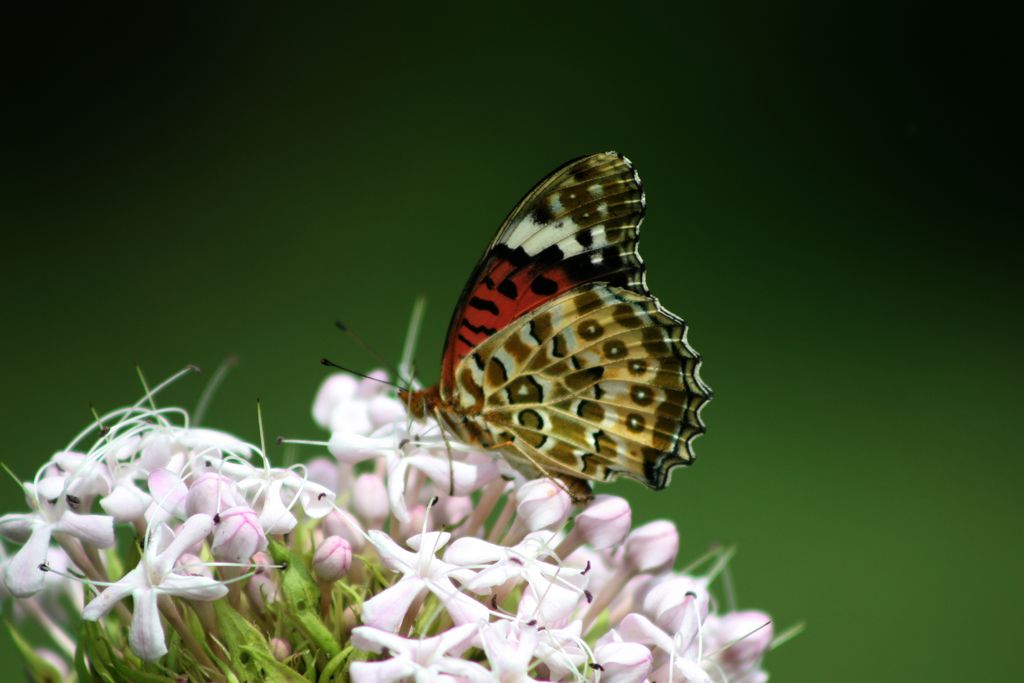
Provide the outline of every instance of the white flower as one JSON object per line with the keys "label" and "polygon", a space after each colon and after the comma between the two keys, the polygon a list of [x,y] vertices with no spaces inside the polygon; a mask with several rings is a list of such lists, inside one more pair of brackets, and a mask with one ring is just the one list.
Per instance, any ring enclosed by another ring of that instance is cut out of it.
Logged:
{"label": "white flower", "polygon": [[510,620],[500,620],[483,627],[480,636],[481,644],[487,658],[494,680],[503,683],[528,683],[538,680],[529,676],[529,672],[532,667],[539,640],[537,627]]}
{"label": "white flower", "polygon": [[520,615],[526,619],[539,619],[543,625],[556,625],[569,616],[586,595],[585,590],[588,579],[583,570],[563,566],[546,560],[555,556],[548,542],[553,538],[551,532],[540,531],[529,534],[518,544],[510,548],[472,537],[464,537],[455,541],[445,554],[445,559],[455,565],[482,569],[465,584],[467,589],[480,594],[489,594],[496,588],[512,581],[525,581],[527,585],[520,608]]}
{"label": "white flower", "polygon": [[367,626],[356,627],[352,633],[352,644],[361,650],[378,653],[386,652],[392,655],[390,659],[373,662],[354,662],[349,669],[354,683],[388,683],[409,680],[425,683],[432,681],[464,681],[485,683],[495,680],[491,673],[479,664],[459,658],[477,632],[477,626],[473,624],[464,624],[429,638],[407,639],[384,630]]}
{"label": "white flower", "polygon": [[372,529],[367,535],[387,567],[403,574],[401,580],[363,603],[363,623],[388,631],[396,632],[414,601],[428,591],[436,595],[456,624],[476,623],[489,618],[489,610],[483,604],[458,590],[453,582],[453,578],[463,583],[472,577],[472,572],[439,559],[435,554],[450,540],[451,534],[444,532],[430,532],[409,538],[408,544],[417,552],[411,552],[402,548],[384,532]]}
{"label": "white flower", "polygon": [[132,650],[146,661],[155,661],[167,652],[157,599],[162,595],[167,595],[202,601],[214,600],[224,596],[228,590],[222,583],[207,577],[173,572],[176,561],[190,547],[206,538],[213,529],[215,521],[207,515],[195,515],[187,520],[177,535],[172,540],[170,529],[160,524],[151,535],[139,564],[118,581],[109,586],[86,606],[81,615],[85,620],[96,620],[108,613],[118,602],[130,595],[133,600],[133,612],[129,640]]}
{"label": "white flower", "polygon": [[27,597],[40,591],[44,585],[46,572],[39,567],[45,562],[53,533],[67,534],[98,548],[107,548],[114,545],[113,518],[108,516],[75,513],[71,508],[75,504],[75,497],[69,494],[47,500],[39,491],[63,491],[63,476],[41,481],[38,488],[30,484],[24,484],[29,505],[35,509],[34,513],[8,514],[0,518],[0,535],[23,544],[7,564],[4,571],[4,582],[11,594],[17,597]]}

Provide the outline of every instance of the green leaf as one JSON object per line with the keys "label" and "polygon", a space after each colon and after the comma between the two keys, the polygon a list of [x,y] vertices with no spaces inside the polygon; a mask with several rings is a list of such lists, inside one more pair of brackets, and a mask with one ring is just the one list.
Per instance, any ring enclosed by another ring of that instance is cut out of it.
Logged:
{"label": "green leaf", "polygon": [[318,679],[318,683],[340,683],[345,680],[344,676],[354,651],[353,646],[349,645],[337,655],[328,662]]}
{"label": "green leaf", "polygon": [[231,659],[232,668],[240,675],[238,680],[246,683],[260,681],[272,683],[305,683],[305,678],[275,658],[264,635],[251,623],[236,611],[225,600],[219,600],[213,603],[224,644]]}
{"label": "green leaf", "polygon": [[126,654],[134,660],[129,663],[119,656],[109,641],[106,631],[101,628],[97,622],[83,621],[79,637],[79,651],[83,650],[93,670],[91,680],[112,683],[127,681],[134,683],[174,683],[174,678],[146,672],[141,669],[141,662],[132,654]]}
{"label": "green leaf", "polygon": [[28,667],[28,672],[36,683],[60,683],[63,679],[61,672],[52,664],[38,655],[32,647],[27,643],[10,622],[5,622],[10,634],[17,648],[25,660]]}
{"label": "green leaf", "polygon": [[329,659],[336,657],[341,651],[341,647],[317,613],[320,596],[320,590],[303,561],[286,546],[272,539],[268,546],[275,563],[286,566],[281,572],[281,593],[285,609],[301,632]]}

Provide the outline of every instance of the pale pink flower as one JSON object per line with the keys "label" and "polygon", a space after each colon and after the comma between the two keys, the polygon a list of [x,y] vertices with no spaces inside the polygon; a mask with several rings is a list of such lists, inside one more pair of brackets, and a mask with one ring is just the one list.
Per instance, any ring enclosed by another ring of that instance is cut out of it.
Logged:
{"label": "pale pink flower", "polygon": [[108,586],[83,609],[82,617],[87,620],[96,620],[108,613],[118,602],[130,595],[133,600],[133,615],[128,641],[133,651],[146,661],[155,661],[167,652],[158,604],[158,597],[163,594],[207,602],[222,597],[227,593],[227,587],[213,579],[202,576],[180,574],[172,572],[176,562],[185,549],[208,536],[214,526],[213,519],[206,515],[196,515],[187,520],[178,534],[172,538],[170,530],[164,525],[158,526],[150,536],[139,564],[119,580]]}
{"label": "pale pink flower", "polygon": [[[7,514],[0,518],[0,535],[23,545],[7,563],[4,572],[4,582],[9,592],[16,597],[26,597],[37,593],[45,586],[45,572],[39,567],[45,562],[53,533],[63,533],[99,548],[107,548],[114,545],[114,519],[109,516],[76,513],[71,508],[75,502],[70,493],[54,499],[47,499],[39,495],[33,484],[25,484],[26,498],[34,513]],[[62,484],[58,485],[51,481],[49,485],[40,481],[40,490],[52,489],[63,490]]]}
{"label": "pale pink flower", "polygon": [[367,626],[356,627],[352,633],[352,642],[358,649],[376,653],[386,652],[390,655],[389,659],[372,662],[358,661],[352,663],[350,670],[354,683],[396,683],[400,681],[411,680],[424,683],[431,681],[466,681],[470,683],[487,683],[494,680],[491,673],[479,664],[458,657],[468,646],[479,628],[474,624],[463,624],[431,637],[407,639],[387,631]]}
{"label": "pale pink flower", "polygon": [[383,532],[372,529],[367,536],[388,568],[403,574],[402,579],[363,603],[363,623],[391,632],[398,628],[414,601],[428,591],[436,595],[456,624],[475,623],[488,620],[489,610],[484,605],[456,588],[453,578],[463,584],[473,576],[473,572],[440,559],[435,554],[450,541],[451,534],[444,532],[431,532],[410,538],[408,542],[414,553],[402,548]]}

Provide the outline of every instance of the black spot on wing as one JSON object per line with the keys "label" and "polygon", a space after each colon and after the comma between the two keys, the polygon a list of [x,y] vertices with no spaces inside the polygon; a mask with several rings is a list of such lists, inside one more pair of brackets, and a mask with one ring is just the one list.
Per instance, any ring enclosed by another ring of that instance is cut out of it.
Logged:
{"label": "black spot on wing", "polygon": [[530,216],[532,221],[539,225],[545,225],[552,222],[555,217],[545,197],[539,201],[535,206]]}
{"label": "black spot on wing", "polygon": [[558,283],[542,275],[538,275],[531,283],[531,291],[535,294],[542,296],[549,296],[555,294],[558,290]]}
{"label": "black spot on wing", "polygon": [[472,308],[488,312],[494,315],[499,315],[499,308],[493,301],[479,297],[474,296],[469,301],[467,305]]}
{"label": "black spot on wing", "polygon": [[560,247],[556,244],[552,244],[541,251],[534,257],[535,264],[540,267],[546,267],[558,264],[566,257]]}
{"label": "black spot on wing", "polygon": [[509,279],[504,279],[497,287],[498,293],[510,299],[515,300],[518,296],[518,289],[515,283]]}
{"label": "black spot on wing", "polygon": [[464,318],[461,323],[462,325],[471,331],[478,334],[483,334],[487,336],[494,335],[498,330],[484,325],[476,326]]}
{"label": "black spot on wing", "polygon": [[511,248],[505,244],[496,244],[492,250],[492,256],[499,260],[505,261],[518,268],[524,266],[530,262],[530,257],[522,247]]}

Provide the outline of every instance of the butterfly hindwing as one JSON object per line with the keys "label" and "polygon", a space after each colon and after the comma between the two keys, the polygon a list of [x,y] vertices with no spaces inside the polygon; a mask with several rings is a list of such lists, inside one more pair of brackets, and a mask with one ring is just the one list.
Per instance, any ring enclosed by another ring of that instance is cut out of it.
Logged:
{"label": "butterfly hindwing", "polygon": [[640,179],[627,158],[610,151],[581,158],[560,167],[536,186],[510,213],[467,283],[450,323],[442,365],[442,395],[455,382],[455,367],[479,344],[520,317],[560,295],[586,283],[599,281],[646,295],[643,264],[635,249],[645,205]]}
{"label": "butterfly hindwing", "polygon": [[685,341],[686,323],[660,307],[655,298],[623,288],[598,284],[582,286],[528,313],[482,343],[458,369],[458,395],[464,398],[462,409],[478,414],[509,446],[504,450],[520,460],[519,465],[544,473],[602,481],[620,473],[659,489],[666,485],[671,468],[693,461],[690,442],[705,429],[698,413],[711,394],[698,377],[700,358]]}

